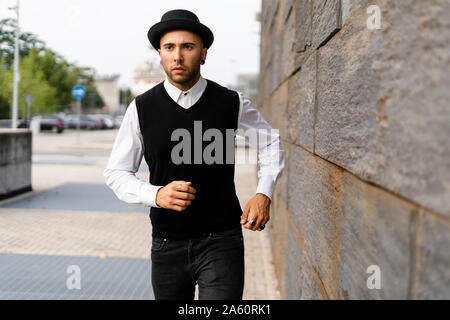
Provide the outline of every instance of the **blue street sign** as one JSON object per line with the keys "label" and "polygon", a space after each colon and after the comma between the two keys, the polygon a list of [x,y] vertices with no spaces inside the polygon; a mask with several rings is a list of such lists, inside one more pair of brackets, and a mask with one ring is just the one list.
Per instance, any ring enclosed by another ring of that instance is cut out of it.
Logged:
{"label": "blue street sign", "polygon": [[77,86],[73,88],[72,92],[72,96],[76,99],[83,99],[86,94],[86,91],[84,87],[82,86]]}

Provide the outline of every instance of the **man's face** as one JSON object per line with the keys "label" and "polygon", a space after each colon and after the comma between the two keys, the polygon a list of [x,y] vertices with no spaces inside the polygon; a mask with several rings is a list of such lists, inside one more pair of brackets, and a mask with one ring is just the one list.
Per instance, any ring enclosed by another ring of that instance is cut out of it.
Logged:
{"label": "man's face", "polygon": [[183,30],[169,31],[161,37],[160,43],[161,47],[158,51],[162,62],[163,67],[168,77],[174,82],[182,85],[186,85],[193,81],[199,76],[201,61],[206,59],[207,49],[203,47],[202,39],[197,35],[191,32]]}

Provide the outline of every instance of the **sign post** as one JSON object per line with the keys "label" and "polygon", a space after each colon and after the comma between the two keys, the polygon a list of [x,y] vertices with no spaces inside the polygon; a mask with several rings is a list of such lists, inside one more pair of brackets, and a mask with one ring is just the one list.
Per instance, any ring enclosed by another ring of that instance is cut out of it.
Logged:
{"label": "sign post", "polygon": [[31,105],[34,99],[35,98],[31,95],[27,95],[26,97],[27,109],[27,118],[26,120],[30,121],[31,119]]}
{"label": "sign post", "polygon": [[80,140],[79,136],[80,134],[80,125],[81,105],[81,99],[83,99],[86,94],[86,91],[84,87],[79,85],[79,86],[74,87],[72,90],[72,95],[77,101],[77,142],[79,146]]}

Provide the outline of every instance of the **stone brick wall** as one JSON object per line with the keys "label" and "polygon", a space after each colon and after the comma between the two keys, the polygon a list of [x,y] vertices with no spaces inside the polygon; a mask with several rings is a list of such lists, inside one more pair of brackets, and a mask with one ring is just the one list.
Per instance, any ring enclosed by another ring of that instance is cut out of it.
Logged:
{"label": "stone brick wall", "polygon": [[[260,111],[273,127],[279,129],[286,154],[286,167],[275,191],[270,228],[277,274],[283,299],[411,299],[450,298],[450,18],[450,2],[446,0],[413,1],[361,0],[262,0]],[[371,31],[367,26],[369,5],[378,5],[381,13],[381,29]],[[381,273],[381,289],[369,289],[366,282],[372,274],[366,272],[370,265],[378,266]]]}

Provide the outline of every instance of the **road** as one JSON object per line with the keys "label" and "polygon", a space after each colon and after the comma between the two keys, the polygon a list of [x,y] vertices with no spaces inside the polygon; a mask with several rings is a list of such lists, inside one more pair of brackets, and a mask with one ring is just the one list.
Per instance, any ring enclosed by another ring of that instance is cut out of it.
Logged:
{"label": "road", "polygon": [[[0,202],[0,299],[154,299],[150,280],[151,264],[150,258],[151,226],[148,215],[149,209],[138,204],[128,204],[119,200],[105,184],[103,174],[116,134],[118,130],[94,131],[81,131],[79,142],[75,131],[67,130],[62,134],[43,133],[33,137],[32,181],[33,191],[4,201]],[[245,300],[279,299],[278,285],[275,276],[267,232],[252,232],[244,229],[246,260],[246,276],[244,294]],[[256,189],[256,169],[254,165],[238,164],[236,168],[236,189],[243,208]],[[148,180],[148,169],[144,160],[137,175],[142,180]],[[237,152],[245,152],[244,148]]]}

